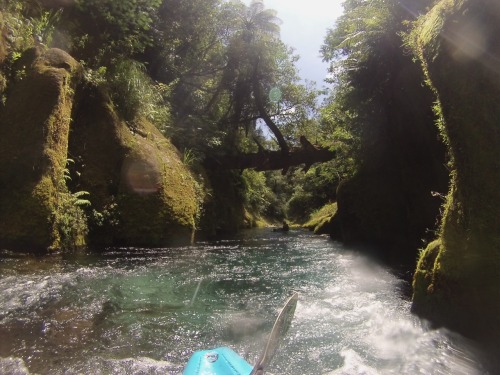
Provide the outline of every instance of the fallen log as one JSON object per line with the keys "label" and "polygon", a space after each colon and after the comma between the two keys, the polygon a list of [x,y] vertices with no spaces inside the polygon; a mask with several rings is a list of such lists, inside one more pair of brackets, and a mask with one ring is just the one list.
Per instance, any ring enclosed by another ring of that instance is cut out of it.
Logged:
{"label": "fallen log", "polygon": [[316,147],[310,144],[306,147],[303,142],[301,148],[292,148],[287,151],[278,150],[274,151],[260,149],[257,153],[252,153],[232,155],[226,155],[208,160],[207,163],[209,168],[236,169],[254,169],[258,171],[273,170],[282,170],[284,174],[290,167],[295,166],[304,165],[304,170],[308,170],[313,163],[324,162],[331,160],[335,157],[335,152],[325,148]]}

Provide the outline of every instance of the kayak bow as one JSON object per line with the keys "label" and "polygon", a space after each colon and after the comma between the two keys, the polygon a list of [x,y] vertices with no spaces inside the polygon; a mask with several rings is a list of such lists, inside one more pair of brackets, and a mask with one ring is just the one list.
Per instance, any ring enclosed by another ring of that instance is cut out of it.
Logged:
{"label": "kayak bow", "polygon": [[198,351],[193,354],[189,360],[183,372],[183,375],[249,375],[253,367],[239,355],[229,348],[225,347],[220,347],[215,349]]}
{"label": "kayak bow", "polygon": [[298,299],[298,293],[294,293],[288,300],[276,319],[274,325],[263,352],[255,366],[251,366],[248,362],[231,349],[226,347],[220,347],[215,349],[198,351],[193,354],[189,360],[183,372],[183,375],[262,375],[274,356],[281,340],[289,329],[295,310]]}

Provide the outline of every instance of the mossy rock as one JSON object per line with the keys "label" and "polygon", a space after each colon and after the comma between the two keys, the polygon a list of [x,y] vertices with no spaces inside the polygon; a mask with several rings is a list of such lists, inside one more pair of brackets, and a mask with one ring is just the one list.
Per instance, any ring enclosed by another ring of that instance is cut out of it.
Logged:
{"label": "mossy rock", "polygon": [[0,116],[0,186],[0,244],[7,247],[34,250],[56,248],[60,247],[60,238],[56,226],[56,216],[59,194],[66,192],[64,181],[64,171],[67,159],[68,137],[71,117],[73,89],[80,78],[80,66],[74,59],[62,50],[54,49],[34,49],[26,52],[24,56],[31,56],[28,62],[25,58],[26,66],[25,77],[18,82],[13,83],[4,108]]}
{"label": "mossy rock", "polygon": [[418,299],[423,298],[427,295],[433,292],[434,288],[433,279],[433,274],[436,261],[438,255],[441,247],[441,240],[435,240],[428,245],[420,254],[413,282],[413,290],[414,298]]}
{"label": "mossy rock", "polygon": [[269,227],[272,225],[270,223],[266,221],[266,219],[257,214],[254,213],[246,209],[244,211],[244,225],[243,223],[244,228],[248,229],[253,228],[264,228]]}
{"label": "mossy rock", "polygon": [[184,239],[190,239],[192,234],[196,227],[196,219],[199,214],[200,204],[202,198],[196,188],[196,182],[190,171],[181,161],[178,152],[168,140],[164,138],[154,126],[145,121],[140,124],[144,135],[128,133],[133,136],[127,140],[129,144],[122,166],[119,192],[117,201],[122,210],[121,217],[120,240],[126,243],[150,245],[160,245]]}
{"label": "mossy rock", "polygon": [[338,233],[335,227],[338,223],[337,208],[337,204],[335,201],[334,203],[330,203],[324,206],[320,209],[312,213],[308,221],[301,226],[312,231],[316,234],[329,234]]}
{"label": "mossy rock", "polygon": [[107,95],[91,85],[85,85],[78,89],[74,114],[74,123],[70,137],[70,154],[75,159],[73,189],[87,191],[93,208],[103,217],[102,221],[91,226],[90,239],[94,245],[159,246],[170,244],[180,240],[189,240],[196,226],[202,199],[201,189],[197,189],[197,183],[189,169],[182,163],[179,153],[173,146],[152,124],[144,120],[137,120],[131,128],[116,113]]}
{"label": "mossy rock", "polygon": [[4,63],[5,60],[8,54],[9,46],[8,39],[7,37],[9,32],[7,27],[5,23],[4,15],[0,10],[0,64]]}
{"label": "mossy rock", "polygon": [[500,3],[496,0],[442,0],[427,15],[420,20],[414,33],[413,48],[421,60],[429,82],[438,98],[441,132],[446,141],[451,158],[451,183],[445,206],[439,239],[440,243],[434,266],[430,269],[426,263],[421,261],[415,275],[413,307],[427,317],[451,326],[472,337],[498,340],[500,323],[500,226],[498,203],[500,199],[500,108],[497,103],[500,96],[500,48],[498,41],[500,30]]}

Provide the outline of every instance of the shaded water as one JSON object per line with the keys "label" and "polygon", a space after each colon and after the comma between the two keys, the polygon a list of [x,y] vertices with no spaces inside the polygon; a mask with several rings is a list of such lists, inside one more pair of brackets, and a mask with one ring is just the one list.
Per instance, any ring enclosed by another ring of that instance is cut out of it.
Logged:
{"label": "shaded water", "polygon": [[335,242],[301,231],[274,233],[267,230],[253,230],[231,239],[201,243],[190,247],[166,249],[122,249],[101,254],[37,259],[4,253],[0,265],[0,373],[28,374],[179,374],[193,351],[226,345],[242,355],[252,364],[258,357],[280,307],[293,290],[301,293],[292,326],[272,364],[271,373],[279,374],[483,374],[480,353],[469,341],[449,331],[428,329],[425,323],[410,314],[410,304],[403,294],[407,284],[387,270]]}

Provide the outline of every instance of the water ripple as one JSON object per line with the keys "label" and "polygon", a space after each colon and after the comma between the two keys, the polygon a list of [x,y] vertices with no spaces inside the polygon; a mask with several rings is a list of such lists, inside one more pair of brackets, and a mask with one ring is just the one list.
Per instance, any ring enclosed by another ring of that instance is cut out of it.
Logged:
{"label": "water ripple", "polygon": [[271,373],[285,375],[334,374],[483,374],[481,355],[475,344],[452,332],[430,329],[427,324],[410,313],[410,303],[401,291],[408,285],[389,270],[330,240],[301,231],[282,233],[260,230],[212,242],[201,242],[193,246],[161,249],[126,248],[112,249],[99,255],[81,254],[66,258],[34,259],[6,255],[0,264],[0,373],[13,374],[156,374],[179,374],[193,350],[228,345],[252,362],[258,357],[282,303],[294,291],[301,292],[295,318],[272,365]]}

